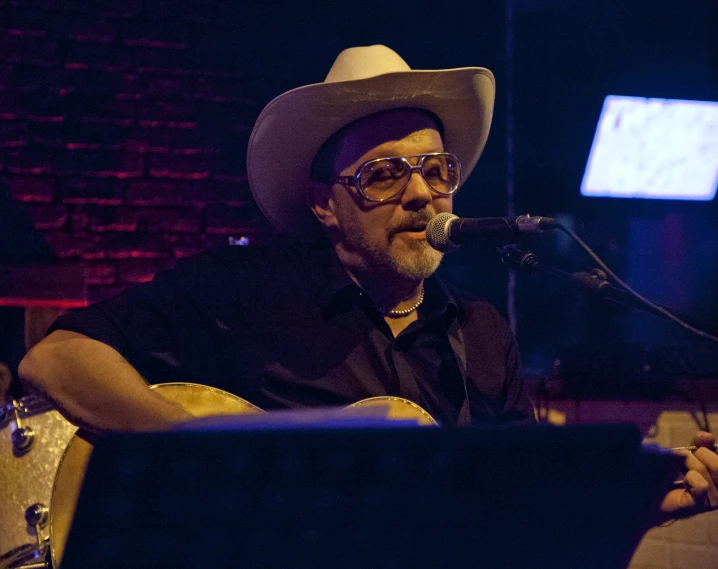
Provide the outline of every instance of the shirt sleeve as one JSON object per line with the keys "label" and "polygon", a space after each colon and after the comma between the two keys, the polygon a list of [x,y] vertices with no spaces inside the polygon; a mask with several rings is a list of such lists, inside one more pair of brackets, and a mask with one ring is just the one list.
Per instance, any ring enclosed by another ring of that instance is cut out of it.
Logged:
{"label": "shirt sleeve", "polygon": [[[217,316],[220,305],[225,314],[235,306],[231,272],[224,256],[209,252],[178,261],[174,269],[158,273],[151,282],[132,286],[113,298],[61,316],[53,324],[47,333],[61,329],[80,333],[106,344],[118,351],[149,383],[176,381],[200,381],[195,376],[201,368],[201,351],[212,346],[212,331],[219,326]],[[205,360],[212,357],[209,352],[204,355]]]}

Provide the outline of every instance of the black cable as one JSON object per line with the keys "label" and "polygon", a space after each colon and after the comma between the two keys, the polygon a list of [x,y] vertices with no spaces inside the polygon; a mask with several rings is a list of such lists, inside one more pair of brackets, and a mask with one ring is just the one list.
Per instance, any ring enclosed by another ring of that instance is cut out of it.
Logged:
{"label": "black cable", "polygon": [[698,406],[704,419],[702,422],[700,417],[695,410],[691,409],[688,412],[700,431],[710,432],[707,419],[704,402],[694,396],[696,394],[690,395],[684,391],[675,388],[672,392],[686,402]]}
{"label": "black cable", "polygon": [[706,404],[705,405],[705,400],[699,397],[698,401],[701,407],[702,414],[703,412],[705,432],[712,433],[710,425],[710,422]]}
{"label": "black cable", "polygon": [[691,393],[687,394],[675,390],[676,393],[684,397],[685,400],[698,405],[700,411],[703,416],[703,421],[701,421],[697,414],[692,409],[690,412],[691,416],[698,426],[699,430],[711,432],[706,403],[704,399],[698,394],[695,383],[697,378],[697,374],[680,353],[676,352],[675,355],[686,373],[688,374],[689,381],[688,385]]}
{"label": "black cable", "polygon": [[686,329],[703,338],[718,343],[718,337],[693,327],[664,308],[655,304],[635,291],[626,283],[617,276],[596,254],[576,233],[562,224],[557,222],[556,227],[565,233],[584,249],[606,274],[614,280],[616,284],[631,295],[642,304],[659,313]]}

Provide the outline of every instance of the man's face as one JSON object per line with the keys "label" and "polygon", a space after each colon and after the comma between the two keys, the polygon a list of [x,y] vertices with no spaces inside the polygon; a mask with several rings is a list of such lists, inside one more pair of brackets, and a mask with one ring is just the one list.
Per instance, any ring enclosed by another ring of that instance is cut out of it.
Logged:
{"label": "man's face", "polygon": [[[377,273],[389,278],[395,276],[416,280],[426,278],[436,270],[442,258],[442,254],[430,247],[426,240],[424,228],[430,219],[441,212],[451,212],[452,200],[450,196],[441,196],[432,191],[419,172],[415,171],[404,191],[398,196],[383,202],[371,202],[363,199],[355,189],[336,184],[332,187],[327,206],[331,213],[325,222],[335,242],[340,259],[351,272]],[[364,162],[377,158],[414,155],[444,151],[443,144],[435,123],[428,114],[418,110],[400,109],[381,113],[356,122],[342,135],[334,160],[334,172],[340,176],[353,176]],[[417,159],[410,159],[414,165]]]}

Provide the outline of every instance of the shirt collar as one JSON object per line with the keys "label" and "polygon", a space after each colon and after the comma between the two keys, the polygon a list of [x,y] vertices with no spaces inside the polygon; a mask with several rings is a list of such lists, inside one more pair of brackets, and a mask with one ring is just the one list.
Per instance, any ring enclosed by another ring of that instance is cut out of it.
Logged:
{"label": "shirt collar", "polygon": [[307,267],[313,286],[315,296],[322,312],[326,312],[329,308],[347,298],[358,293],[360,289],[346,271],[333,248],[329,244],[310,245],[307,251]]}
{"label": "shirt collar", "polygon": [[424,281],[425,299],[420,308],[420,320],[427,320],[436,318],[444,315],[448,318],[451,318],[457,314],[459,309],[458,305],[456,301],[439,277],[434,273]]}

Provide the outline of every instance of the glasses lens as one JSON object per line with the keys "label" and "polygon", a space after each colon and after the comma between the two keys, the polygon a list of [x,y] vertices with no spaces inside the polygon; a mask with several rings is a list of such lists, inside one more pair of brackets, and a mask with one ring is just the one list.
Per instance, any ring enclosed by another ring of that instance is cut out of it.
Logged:
{"label": "glasses lens", "polygon": [[402,189],[410,173],[410,169],[407,163],[401,158],[383,159],[370,162],[364,165],[360,173],[360,182],[366,196],[371,199],[380,200],[386,199],[392,197]]}
{"label": "glasses lens", "polygon": [[[406,158],[397,158],[379,159],[365,163],[360,172],[360,185],[367,199],[380,201],[391,198],[399,193],[405,186],[412,172],[412,167]],[[452,194],[459,187],[461,168],[458,159],[451,154],[440,154],[438,155],[424,155],[421,168],[424,179],[436,193],[444,195]]]}
{"label": "glasses lens", "polygon": [[440,154],[442,155],[430,156],[425,157],[422,167],[422,173],[425,180],[437,193],[444,194],[450,194],[458,188],[460,181],[460,166],[458,161],[453,155]]}

